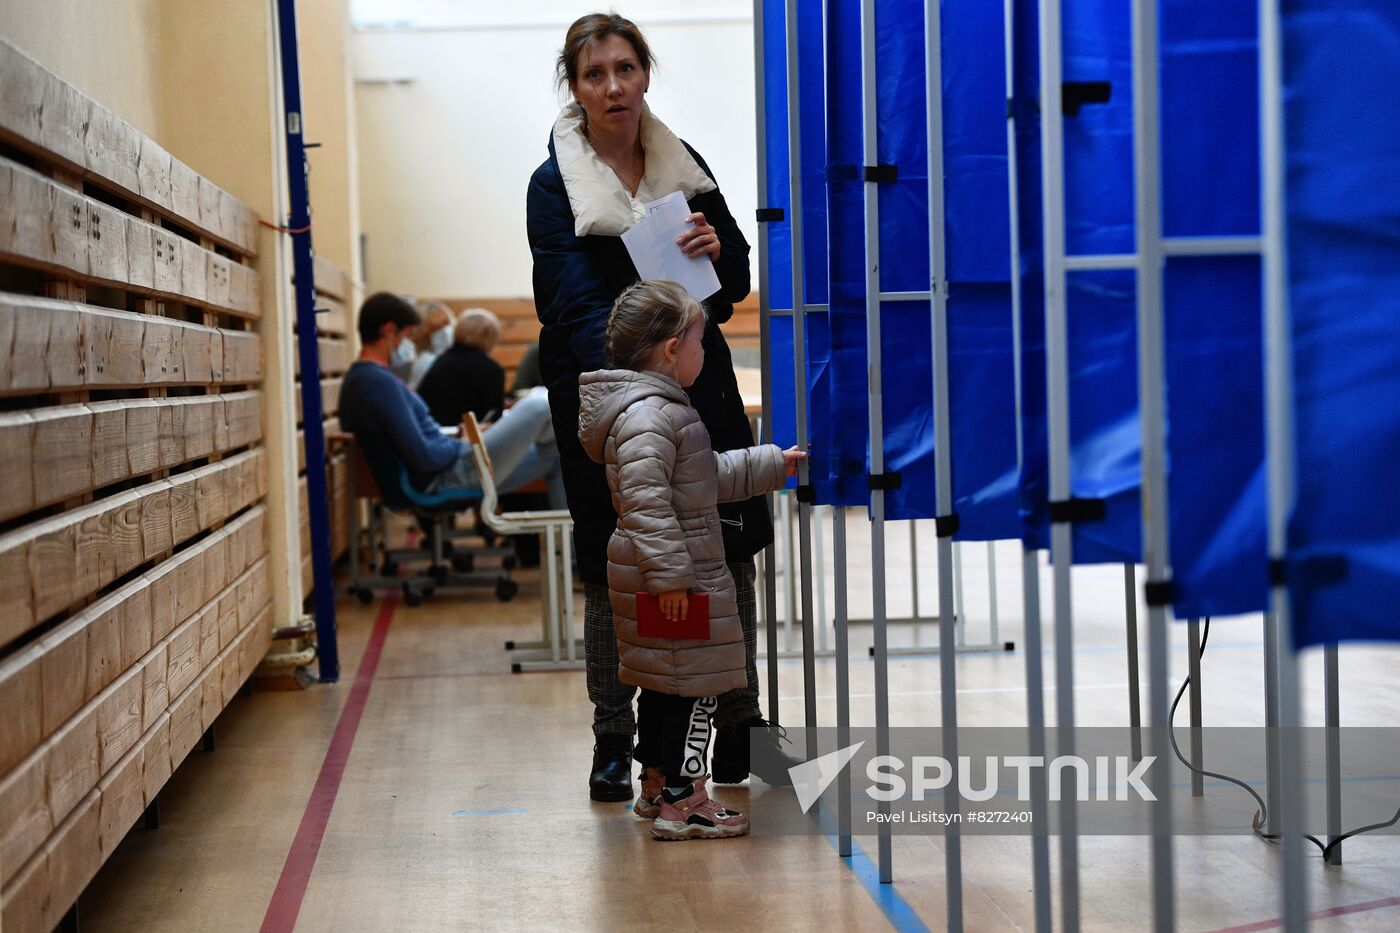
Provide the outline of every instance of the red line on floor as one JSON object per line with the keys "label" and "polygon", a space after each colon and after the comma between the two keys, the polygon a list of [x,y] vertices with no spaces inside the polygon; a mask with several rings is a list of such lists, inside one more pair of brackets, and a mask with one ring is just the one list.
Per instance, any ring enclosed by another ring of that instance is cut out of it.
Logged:
{"label": "red line on floor", "polygon": [[320,771],[261,926],[262,933],[290,933],[295,925],[338,792],[378,665],[397,602],[395,595],[391,594],[384,599],[377,616],[348,697],[333,734]]}
{"label": "red line on floor", "polygon": [[[1390,897],[1377,900],[1329,908],[1310,913],[1309,920],[1314,921],[1338,917],[1350,914],[1393,907],[1400,907],[1400,897]],[[1217,930],[1212,933],[1251,933],[1284,927],[1283,917],[1271,919]]]}
{"label": "red line on floor", "polygon": [[377,678],[381,681],[444,679],[452,679],[482,677],[504,677],[508,678],[514,676],[508,671],[495,671],[449,672],[387,674]]}

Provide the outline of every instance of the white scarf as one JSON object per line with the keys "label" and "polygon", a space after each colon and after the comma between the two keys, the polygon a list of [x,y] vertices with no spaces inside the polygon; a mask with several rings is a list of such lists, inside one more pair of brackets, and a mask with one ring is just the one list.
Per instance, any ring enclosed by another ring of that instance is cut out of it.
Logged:
{"label": "white scarf", "polygon": [[640,123],[640,137],[645,156],[645,173],[633,198],[612,169],[598,155],[584,132],[584,114],[578,103],[571,103],[562,110],[553,127],[554,147],[562,178],[575,219],[575,232],[577,236],[598,235],[619,236],[645,216],[645,204],[679,190],[687,200],[718,188],[677,137],[644,106]]}

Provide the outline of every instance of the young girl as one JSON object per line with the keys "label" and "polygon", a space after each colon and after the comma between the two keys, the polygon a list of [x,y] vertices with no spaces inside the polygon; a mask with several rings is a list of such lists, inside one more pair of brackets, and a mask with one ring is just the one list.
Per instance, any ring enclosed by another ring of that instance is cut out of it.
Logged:
{"label": "young girl", "polygon": [[[580,376],[580,441],[591,458],[604,465],[619,523],[608,548],[608,578],[621,664],[619,680],[639,687],[637,759],[645,767],[642,792],[633,812],[653,819],[652,836],[665,840],[726,837],[748,833],[748,817],[726,809],[707,795],[705,765],[717,694],[746,685],[745,651],[733,580],[726,564],[717,502],[743,500],[779,489],[805,454],[768,445],[717,453],[685,390],[702,371],[703,308],[677,284],[643,280],[620,294],[609,317],[606,335],[607,369]],[[709,594],[709,640],[640,637],[638,633],[638,593],[654,593],[666,621],[686,619],[689,593]]]}

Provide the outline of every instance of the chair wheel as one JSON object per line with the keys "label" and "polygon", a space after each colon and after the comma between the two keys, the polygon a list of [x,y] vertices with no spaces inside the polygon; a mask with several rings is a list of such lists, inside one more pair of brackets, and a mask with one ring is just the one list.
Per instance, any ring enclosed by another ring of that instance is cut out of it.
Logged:
{"label": "chair wheel", "polygon": [[370,605],[373,601],[373,592],[367,588],[361,587],[353,589],[353,594],[362,605]]}
{"label": "chair wheel", "polygon": [[423,594],[415,590],[405,583],[402,588],[404,604],[410,607],[415,607],[421,605],[423,598]]}
{"label": "chair wheel", "polygon": [[381,575],[386,576],[397,576],[399,568],[397,562],[392,560],[386,559],[381,563],[380,570]]}
{"label": "chair wheel", "polygon": [[453,568],[459,572],[464,573],[471,573],[474,569],[474,555],[470,553],[459,553],[453,555],[451,560]]}
{"label": "chair wheel", "polygon": [[496,582],[495,591],[496,598],[501,602],[508,602],[512,600],[519,591],[519,584],[513,580],[505,579],[501,579]]}

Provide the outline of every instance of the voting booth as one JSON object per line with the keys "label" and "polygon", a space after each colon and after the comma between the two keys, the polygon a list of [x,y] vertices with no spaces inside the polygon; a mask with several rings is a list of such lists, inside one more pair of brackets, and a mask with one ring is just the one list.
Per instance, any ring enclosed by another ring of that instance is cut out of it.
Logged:
{"label": "voting booth", "polygon": [[[1075,747],[1073,566],[1123,564],[1133,723],[1155,725],[1145,747],[1135,727],[1133,755],[1172,755],[1160,737],[1170,724],[1168,625],[1189,624],[1195,686],[1200,687],[1201,621],[1264,613],[1267,725],[1301,725],[1298,650],[1325,646],[1329,727],[1337,727],[1337,643],[1400,638],[1390,607],[1400,578],[1400,510],[1389,505],[1400,448],[1400,334],[1387,310],[1400,274],[1394,247],[1400,191],[1384,170],[1400,159],[1400,131],[1371,112],[1367,89],[1400,74],[1400,12],[1379,0],[1276,2],[1181,0],[828,0],[756,0],[755,12],[760,154],[760,273],[765,379],[764,439],[813,448],[794,489],[804,582],[811,577],[812,508],[836,507],[838,729],[850,729],[842,592],[847,572],[873,575],[876,732],[889,747],[884,523],[933,518],[938,534],[940,726],[956,737],[953,541],[1020,540],[1025,595],[1027,719],[1032,747],[1045,748],[1041,625],[1051,628],[1059,751]],[[1306,922],[1299,750],[1287,730],[1270,730],[1268,803],[1258,833],[1282,841],[1285,925]],[[1032,839],[1037,929],[1077,928],[1079,868],[1073,797],[1057,802],[1059,918],[1052,918],[1048,837]],[[1173,928],[1175,888],[1169,806],[1161,806],[1150,840],[1156,927]],[[846,568],[842,509],[863,508],[871,521],[872,566]],[[948,929],[962,928],[960,845],[955,830],[945,836]],[[1137,710],[1137,597],[1146,602],[1147,710]],[[808,725],[814,725],[811,593],[802,594]],[[879,880],[896,881],[889,836],[878,836]],[[1048,551],[1051,601],[1040,607],[1037,553]],[[1327,861],[1339,860],[1342,827],[1328,823]],[[842,803],[839,851],[851,853],[849,811]],[[771,658],[776,603],[770,573],[767,601]],[[1033,789],[1035,808],[1051,807],[1043,784]],[[1328,795],[1340,787],[1329,761]]]}

